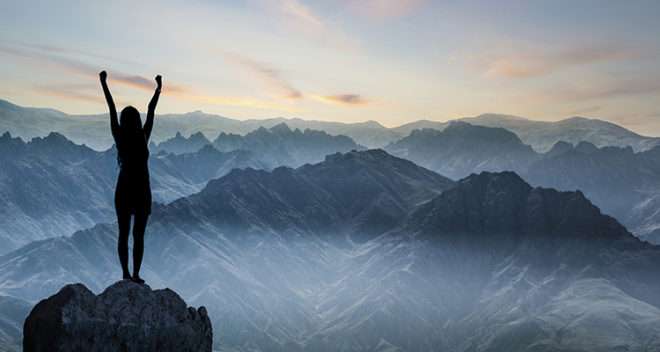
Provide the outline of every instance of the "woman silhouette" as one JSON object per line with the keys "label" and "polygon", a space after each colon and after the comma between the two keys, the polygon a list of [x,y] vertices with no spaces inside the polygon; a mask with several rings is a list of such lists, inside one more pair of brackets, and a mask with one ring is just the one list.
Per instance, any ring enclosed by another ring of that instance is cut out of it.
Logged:
{"label": "woman silhouette", "polygon": [[[143,128],[138,110],[131,106],[124,108],[118,121],[115,105],[107,84],[107,72],[101,71],[99,76],[109,110],[111,130],[118,153],[119,174],[115,192],[115,206],[119,228],[118,253],[123,273],[123,279],[128,279],[138,283],[144,283],[139,274],[144,251],[144,236],[148,218],[151,212],[151,204],[152,200],[149,177],[148,162],[149,153],[148,142],[152,130],[155,110],[162,86],[161,75],[155,77],[157,85],[153,97],[148,106],[146,121]],[[131,223],[131,216],[134,216],[133,233],[133,275],[131,276],[128,269],[128,240]]]}

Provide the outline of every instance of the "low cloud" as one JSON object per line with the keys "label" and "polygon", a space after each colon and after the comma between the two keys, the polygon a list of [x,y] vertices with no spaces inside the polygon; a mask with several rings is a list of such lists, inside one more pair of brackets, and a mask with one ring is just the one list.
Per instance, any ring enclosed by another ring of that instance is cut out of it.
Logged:
{"label": "low cloud", "polygon": [[[75,74],[95,79],[98,79],[98,74],[102,68],[95,65],[91,65],[79,60],[68,57],[50,53],[42,50],[28,50],[21,48],[0,45],[0,53],[30,60],[39,65],[51,65]],[[156,84],[154,80],[138,75],[132,75],[121,72],[111,70],[107,70],[109,82],[147,91],[153,91]],[[188,91],[187,87],[166,81],[164,92],[178,94],[184,93]]]}
{"label": "low cloud", "polygon": [[264,83],[268,89],[285,98],[290,99],[300,99],[304,96],[300,91],[292,86],[292,84],[287,81],[282,77],[282,73],[278,70],[268,65],[234,53],[223,53],[225,59],[243,69]]}
{"label": "low cloud", "polygon": [[586,87],[577,87],[557,89],[546,94],[554,100],[565,101],[586,101],[600,99],[607,99],[638,95],[655,94],[660,93],[660,77],[650,77],[646,78],[623,79],[607,84],[603,84]]}
{"label": "low cloud", "polygon": [[602,106],[589,106],[585,107],[572,110],[568,113],[569,115],[576,116],[591,114],[598,112],[602,110]]}
{"label": "low cloud", "polygon": [[64,87],[46,86],[33,86],[33,91],[39,94],[60,98],[71,100],[81,101],[90,103],[99,104],[103,103],[104,99],[97,94],[92,94],[81,92],[77,90]]}
{"label": "low cloud", "polygon": [[334,104],[353,106],[358,106],[365,105],[370,102],[358,94],[340,94],[338,95],[331,95],[321,96],[317,95],[313,97],[320,102]]}
{"label": "low cloud", "polygon": [[494,78],[519,79],[544,76],[560,70],[575,66],[593,64],[612,61],[620,61],[635,58],[639,56],[638,52],[630,49],[607,46],[593,46],[587,47],[571,48],[556,52],[540,53],[518,53],[500,56],[496,56],[488,59],[483,59],[479,65],[482,69],[485,77]]}
{"label": "low cloud", "polygon": [[275,102],[247,97],[217,96],[218,95],[187,95],[183,98],[198,103],[214,105],[242,107],[247,108],[258,109],[275,110],[289,112],[297,112],[298,110],[294,106],[282,104]]}

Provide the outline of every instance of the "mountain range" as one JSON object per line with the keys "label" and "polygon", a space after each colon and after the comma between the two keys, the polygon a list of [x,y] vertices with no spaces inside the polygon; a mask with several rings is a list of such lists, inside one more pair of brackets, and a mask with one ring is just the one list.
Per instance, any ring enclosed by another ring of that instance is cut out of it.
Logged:
{"label": "mountain range", "polygon": [[[100,152],[83,145],[77,145],[62,135],[54,132],[43,138],[37,137],[27,142],[6,132],[0,138],[0,159],[4,166],[0,171],[0,197],[5,205],[0,211],[0,240],[7,244],[0,248],[0,255],[32,241],[50,237],[69,235],[78,230],[90,227],[99,222],[107,222],[114,218],[113,200],[115,181],[118,170],[115,148]],[[349,151],[353,149],[364,149],[345,136],[330,136],[324,132],[309,130],[291,130],[285,125],[279,125],[269,129],[260,128],[243,136],[236,136],[240,142],[234,148],[226,144],[227,137],[220,136],[212,145],[197,142],[206,140],[201,133],[185,138],[181,136],[153,146],[150,162],[152,192],[155,202],[166,203],[201,190],[209,180],[220,177],[235,169],[251,168],[269,170],[282,165],[297,166],[323,160],[326,154]]]}
{"label": "mountain range", "polygon": [[206,146],[212,146],[219,151],[228,152],[239,150],[244,150],[252,152],[274,165],[296,167],[308,163],[314,163],[322,161],[326,155],[338,152],[347,152],[353,150],[361,150],[366,149],[355,143],[351,138],[341,135],[334,136],[322,131],[307,129],[303,131],[299,129],[291,130],[287,124],[283,123],[267,128],[261,127],[244,135],[221,132],[211,143],[201,131],[186,138],[179,133],[174,137],[152,146],[152,150],[179,154],[195,152]]}
{"label": "mountain range", "polygon": [[[638,240],[613,218],[603,214],[580,192],[564,192],[531,186],[513,172],[473,174],[456,182],[378,149],[330,155],[321,163],[293,168],[280,167],[270,171],[249,169],[235,170],[210,182],[198,193],[155,207],[147,236],[144,276],[152,287],[169,286],[180,292],[191,305],[206,305],[213,320],[216,348],[237,351],[423,351],[434,350],[469,351],[579,351],[658,350],[660,346],[660,282],[656,280],[660,266],[660,248]],[[100,224],[72,235],[34,242],[0,257],[0,294],[31,305],[69,281],[80,282],[97,292],[118,277],[115,227],[111,224]]]}
{"label": "mountain range", "polygon": [[[181,114],[166,114],[158,115],[152,138],[157,142],[162,142],[180,133],[188,136],[201,132],[209,138],[214,139],[221,133],[244,135],[261,127],[268,128],[284,123],[293,129],[323,131],[332,135],[342,135],[352,138],[357,144],[370,148],[381,148],[409,135],[413,130],[427,128],[443,130],[450,122],[420,120],[389,129],[374,121],[355,123],[344,123],[308,120],[296,118],[281,118],[238,120],[199,111]],[[643,136],[612,123],[601,120],[578,117],[574,117],[554,122],[532,120],[508,115],[484,114],[474,117],[468,117],[455,119],[475,125],[505,128],[515,133],[524,142],[540,152],[548,151],[556,142],[563,141],[575,144],[585,140],[597,146],[630,146],[637,151],[648,150],[660,143],[660,138]],[[51,132],[59,132],[79,144],[85,144],[97,150],[105,150],[113,144],[108,129],[108,114],[88,115],[71,115],[52,109],[22,107],[0,99],[0,132],[7,131],[26,140],[47,135]]]}
{"label": "mountain range", "polygon": [[[216,349],[232,351],[381,351],[533,352],[660,351],[660,246],[660,206],[660,146],[657,138],[641,136],[608,122],[575,117],[557,122],[538,122],[512,116],[490,114],[448,122],[420,121],[389,129],[374,122],[348,124],[283,118],[240,121],[200,112],[158,116],[149,162],[155,203],[147,232],[143,276],[152,287],[172,287],[192,306],[206,305],[213,320]],[[118,167],[105,115],[73,116],[49,109],[23,108],[0,99],[0,130],[10,131],[0,136],[0,243],[0,352],[20,350],[23,320],[32,306],[68,283],[81,282],[97,293],[119,278],[112,196]]]}
{"label": "mountain range", "polygon": [[[115,149],[99,152],[84,146],[75,144],[58,133],[52,133],[43,138],[35,138],[28,142],[4,132],[0,139],[0,193],[3,205],[0,211],[0,239],[4,245],[0,248],[0,255],[32,241],[50,237],[69,235],[74,232],[114,218],[113,202],[115,182],[118,171]],[[179,155],[161,153],[150,158],[151,182],[154,201],[165,203],[196,192],[203,188],[209,179],[220,177],[233,169],[246,167],[267,168],[273,167],[262,162],[248,151],[220,152],[209,146],[193,154]]]}
{"label": "mountain range", "polygon": [[614,216],[636,234],[649,241],[660,243],[660,212],[657,205],[660,199],[660,146],[641,152],[635,152],[632,147],[598,147],[591,143],[583,141],[574,145],[561,140],[545,153],[536,152],[513,133],[503,128],[476,126],[463,122],[454,122],[442,131],[431,129],[414,130],[409,136],[389,145],[385,149],[394,155],[405,158],[455,180],[482,171],[515,171],[533,185],[555,188],[561,190],[581,190],[597,205],[607,213]]}

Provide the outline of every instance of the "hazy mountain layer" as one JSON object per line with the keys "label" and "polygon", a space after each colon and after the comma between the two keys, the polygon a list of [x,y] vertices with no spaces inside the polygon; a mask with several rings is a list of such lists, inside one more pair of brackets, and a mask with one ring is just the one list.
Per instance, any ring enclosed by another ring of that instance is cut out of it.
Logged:
{"label": "hazy mountain layer", "polygon": [[[660,144],[660,138],[642,136],[613,123],[597,119],[592,119],[581,117],[574,117],[552,122],[548,121],[536,121],[514,116],[491,114],[484,114],[474,117],[461,118],[457,120],[480,126],[504,128],[513,132],[526,144],[532,146],[537,152],[547,152],[556,142],[563,141],[575,144],[584,141],[591,143],[599,147],[610,146],[626,147],[630,146],[636,151],[642,151],[650,149]],[[392,129],[404,136],[409,135],[413,130],[426,128],[442,130],[448,126],[451,122],[441,122],[422,120],[403,125]]]}
{"label": "hazy mountain layer", "polygon": [[12,297],[0,296],[0,352],[21,351],[21,345],[23,322],[32,306],[32,304],[20,299],[14,298]]}
{"label": "hazy mountain layer", "polygon": [[[659,349],[660,283],[656,278],[660,269],[660,249],[637,240],[612,218],[604,215],[579,192],[565,192],[531,187],[514,173],[485,173],[454,182],[380,150],[333,155],[320,164],[266,171],[236,170],[210,183],[199,193],[156,208],[147,235],[144,275],[153,287],[169,286],[181,293],[190,305],[206,305],[214,322],[217,348],[240,351],[414,351],[440,350],[463,351],[579,351],[652,350]],[[36,242],[0,257],[0,294],[35,301],[51,293],[65,283],[80,281],[97,292],[119,276],[115,250],[116,237],[114,225],[100,225],[69,237]]]}
{"label": "hazy mountain layer", "polygon": [[386,147],[386,150],[394,155],[408,159],[420,165],[431,169],[439,173],[455,179],[462,178],[470,174],[485,171],[523,170],[540,156],[530,147],[526,145],[513,133],[505,129],[476,126],[462,122],[454,122],[442,131],[431,129],[414,130],[410,135]]}
{"label": "hazy mountain layer", "polygon": [[442,131],[430,129],[416,130],[409,136],[387,147],[388,151],[398,156],[407,158],[422,166],[456,179],[483,171],[496,171],[511,170],[517,172],[534,185],[556,188],[562,190],[581,190],[606,213],[614,216],[636,234],[650,241],[656,241],[660,228],[660,191],[660,146],[644,152],[634,152],[633,148],[605,147],[599,148],[589,142],[581,142],[576,145],[559,141],[547,153],[536,153],[513,133],[501,128],[475,126],[457,121]]}
{"label": "hazy mountain layer", "polygon": [[151,143],[150,148],[151,152],[166,152],[174,154],[180,154],[193,153],[198,151],[207,145],[211,145],[211,141],[207,139],[203,133],[199,132],[191,135],[187,138],[183,136],[178,131],[175,136],[160,143],[159,144]]}
{"label": "hazy mountain layer", "polygon": [[[114,217],[114,190],[118,168],[115,150],[97,152],[87,147],[74,144],[60,134],[52,133],[44,138],[36,138],[27,143],[6,133],[0,137],[0,197],[3,205],[0,209],[0,240],[4,244],[0,248],[0,255],[32,241],[55,236],[69,235],[78,230],[90,227],[99,222],[111,221]],[[251,152],[239,151],[223,153],[209,147],[196,153],[181,155],[161,154],[150,157],[151,181],[155,202],[167,202],[200,191],[209,179],[220,177],[232,169],[249,167],[270,168],[269,164],[259,161]]]}
{"label": "hazy mountain layer", "polygon": [[286,124],[282,123],[268,129],[262,127],[243,136],[232,134],[221,133],[213,142],[213,146],[221,151],[246,150],[251,151],[274,164],[296,167],[304,164],[320,162],[329,154],[354,150],[361,150],[365,148],[357,144],[350,138],[342,135],[333,136],[322,131],[307,129],[303,131],[299,129],[290,129]]}
{"label": "hazy mountain layer", "polygon": [[[374,121],[355,123],[344,123],[308,120],[296,118],[278,118],[242,121],[196,111],[183,114],[170,114],[158,115],[152,137],[158,143],[179,134],[192,135],[199,132],[210,138],[216,138],[221,132],[244,135],[261,127],[270,128],[285,122],[290,128],[303,130],[308,129],[324,131],[332,135],[343,135],[351,138],[358,144],[371,148],[383,147],[409,135],[415,129],[429,128],[441,130],[448,126],[447,122],[420,120],[394,128],[387,128]],[[553,122],[529,120],[524,118],[504,115],[485,114],[475,117],[457,119],[476,125],[505,128],[517,134],[522,141],[540,152],[548,151],[557,141],[565,141],[576,144],[582,141],[587,141],[597,146],[632,146],[635,151],[647,150],[660,143],[660,138],[642,136],[612,123],[600,120],[576,117]],[[70,115],[51,109],[23,108],[0,99],[0,132],[8,131],[27,140],[37,136],[45,136],[53,131],[61,133],[78,143],[84,143],[98,150],[104,150],[110,147],[112,143],[108,126],[108,118],[107,114],[91,115]]]}
{"label": "hazy mountain layer", "polygon": [[283,165],[295,167],[308,163],[322,162],[326,155],[341,152],[365,149],[357,144],[350,138],[345,136],[332,136],[322,131],[306,129],[302,131],[298,129],[291,130],[286,124],[282,123],[267,129],[262,127],[243,135],[222,132],[212,143],[200,132],[185,138],[178,132],[176,136],[157,145],[153,145],[151,149],[157,151],[162,151],[177,154],[196,152],[206,146],[212,146],[223,152],[229,152],[239,150],[243,150],[252,152],[263,160],[275,165]]}
{"label": "hazy mountain layer", "polygon": [[645,239],[658,241],[651,235],[660,231],[660,197],[660,146],[648,151],[635,153],[630,147],[626,148],[608,147],[598,148],[589,143],[583,142],[575,146],[559,143],[539,160],[531,165],[524,173],[524,177],[532,183],[565,190],[580,189],[601,208],[618,219],[634,232]]}

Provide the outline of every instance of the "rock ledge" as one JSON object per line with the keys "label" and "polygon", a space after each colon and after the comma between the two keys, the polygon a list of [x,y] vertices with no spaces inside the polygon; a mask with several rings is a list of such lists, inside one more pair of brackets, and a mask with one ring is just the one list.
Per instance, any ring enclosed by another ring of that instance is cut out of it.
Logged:
{"label": "rock ledge", "polygon": [[40,302],[34,307],[25,321],[23,332],[23,347],[26,352],[43,351],[212,351],[212,328],[210,320],[204,307],[197,309],[190,307],[171,289],[153,290],[148,285],[141,285],[128,281],[120,281],[108,287],[104,292],[97,296],[81,284],[66,285],[56,294]]}

